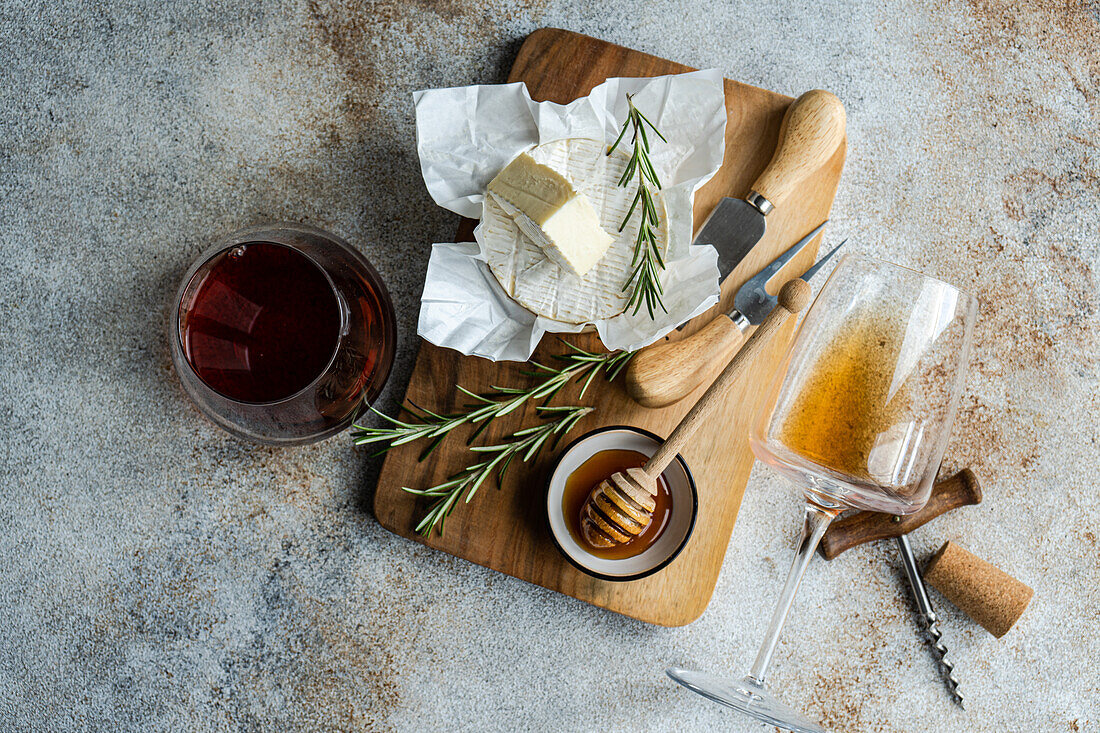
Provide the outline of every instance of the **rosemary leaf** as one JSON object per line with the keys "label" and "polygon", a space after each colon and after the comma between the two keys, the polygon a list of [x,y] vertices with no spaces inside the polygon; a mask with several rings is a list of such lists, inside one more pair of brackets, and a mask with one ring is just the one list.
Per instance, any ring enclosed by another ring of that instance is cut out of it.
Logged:
{"label": "rosemary leaf", "polygon": [[624,138],[628,128],[632,130],[631,141],[633,148],[630,158],[618,185],[623,188],[636,178],[638,190],[633,202],[619,229],[623,231],[630,220],[636,214],[640,216],[638,232],[635,239],[631,274],[623,288],[624,292],[633,288],[627,307],[636,314],[644,304],[651,319],[655,317],[657,307],[668,313],[662,301],[663,290],[659,278],[665,267],[665,263],[657,242],[660,221],[650,186],[659,191],[662,186],[650,156],[650,142],[646,127],[667,144],[666,139],[634,104],[632,96],[628,95],[628,116],[617,139],[608,149],[608,156],[616,149]]}
{"label": "rosemary leaf", "polygon": [[517,430],[507,439],[497,445],[473,447],[472,451],[493,456],[470,466],[437,485],[426,489],[414,489],[403,486],[404,491],[420,496],[436,499],[416,529],[418,533],[428,537],[433,531],[442,534],[445,522],[461,496],[464,503],[469,503],[483,483],[495,474],[500,478],[517,455],[525,463],[536,457],[549,439],[563,435],[595,408],[582,406],[556,407],[540,407],[536,410],[551,419],[540,425]]}
{"label": "rosemary leaf", "polygon": [[403,408],[412,417],[406,421],[385,414],[372,407],[371,411],[383,420],[383,426],[354,425],[352,435],[355,445],[382,444],[381,454],[389,449],[424,439],[432,441],[420,458],[424,457],[451,431],[464,425],[476,425],[475,429],[468,441],[472,443],[481,434],[492,420],[509,414],[522,407],[529,401],[542,401],[544,408],[570,381],[579,380],[587,387],[602,369],[608,380],[617,376],[634,352],[620,352],[596,354],[565,342],[569,348],[569,352],[554,357],[563,364],[557,367],[534,363],[525,374],[541,380],[534,386],[523,388],[493,386],[490,395],[478,394],[456,384],[457,389],[474,401],[462,413],[446,414],[430,411],[409,403]]}

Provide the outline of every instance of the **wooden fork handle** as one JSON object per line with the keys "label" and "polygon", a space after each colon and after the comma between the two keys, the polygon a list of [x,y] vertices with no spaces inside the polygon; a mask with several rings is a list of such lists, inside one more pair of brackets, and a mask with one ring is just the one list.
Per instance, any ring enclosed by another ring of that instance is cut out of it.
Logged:
{"label": "wooden fork handle", "polygon": [[979,504],[983,498],[978,480],[971,470],[967,468],[935,484],[930,497],[924,508],[914,514],[899,516],[875,512],[859,512],[832,522],[819,544],[819,551],[825,559],[830,560],[851,548],[870,541],[897,537],[916,529],[944,513],[963,506]]}
{"label": "wooden fork handle", "polygon": [[655,344],[643,349],[632,358],[625,374],[625,389],[636,402],[647,408],[658,408],[677,402],[701,384],[708,373],[712,374],[718,365],[727,363],[735,352],[745,343],[746,335],[728,315],[720,314],[691,336],[682,340]]}

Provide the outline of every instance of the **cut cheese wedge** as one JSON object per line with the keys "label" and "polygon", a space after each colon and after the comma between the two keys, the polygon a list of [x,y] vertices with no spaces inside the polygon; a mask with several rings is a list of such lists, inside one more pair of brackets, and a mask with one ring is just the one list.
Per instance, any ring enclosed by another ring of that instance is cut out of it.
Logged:
{"label": "cut cheese wedge", "polygon": [[601,228],[599,216],[586,196],[576,190],[567,178],[550,167],[537,162],[525,152],[517,157],[492,180],[488,187],[489,192],[516,224],[545,254],[565,271],[582,279],[604,256],[615,239]]}
{"label": "cut cheese wedge", "polygon": [[[627,306],[633,288],[628,288],[639,217],[626,217],[637,190],[635,185],[622,187],[617,184],[629,164],[629,156],[620,149],[609,155],[605,141],[583,138],[571,138],[547,143],[527,151],[534,161],[560,174],[590,202],[598,217],[600,229],[613,235],[613,241],[601,259],[581,278],[576,277],[550,257],[519,225],[497,196],[490,194],[485,197],[482,220],[474,233],[486,263],[506,295],[532,313],[561,323],[582,325],[618,316]],[[657,232],[658,244],[663,253],[668,246],[667,215],[663,196],[657,195],[656,204],[661,224]]]}

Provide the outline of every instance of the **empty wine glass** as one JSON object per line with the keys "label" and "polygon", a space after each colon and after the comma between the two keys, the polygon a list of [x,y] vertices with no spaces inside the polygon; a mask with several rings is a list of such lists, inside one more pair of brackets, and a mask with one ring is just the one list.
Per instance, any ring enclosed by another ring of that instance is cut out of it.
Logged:
{"label": "empty wine glass", "polygon": [[845,507],[899,514],[917,512],[927,500],[947,442],[968,364],[977,304],[974,297],[938,279],[878,259],[848,255],[837,266],[807,314],[787,354],[771,411],[764,411],[749,435],[754,455],[803,488],[805,496],[804,525],[793,562],[761,648],[749,674],[740,680],[675,668],[666,671],[670,677],[691,690],[771,724],[793,731],[822,732],[822,728],[776,699],[764,686],[765,676],[801,578],[828,524]]}

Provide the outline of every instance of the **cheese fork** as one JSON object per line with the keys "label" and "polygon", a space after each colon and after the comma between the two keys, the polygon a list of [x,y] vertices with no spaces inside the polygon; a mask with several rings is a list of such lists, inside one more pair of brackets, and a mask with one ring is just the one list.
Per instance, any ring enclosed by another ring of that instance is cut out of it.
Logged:
{"label": "cheese fork", "polygon": [[[760,324],[776,306],[777,296],[769,294],[766,288],[777,279],[782,268],[813,242],[824,226],[823,222],[740,287],[735,295],[734,308],[727,313],[719,315],[690,337],[677,341],[655,344],[645,348],[633,357],[625,375],[626,390],[634,400],[645,407],[658,408],[677,402],[698,387],[717,365],[726,364],[744,344],[752,327]],[[846,243],[846,239],[824,256],[799,278],[806,282]]]}

